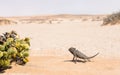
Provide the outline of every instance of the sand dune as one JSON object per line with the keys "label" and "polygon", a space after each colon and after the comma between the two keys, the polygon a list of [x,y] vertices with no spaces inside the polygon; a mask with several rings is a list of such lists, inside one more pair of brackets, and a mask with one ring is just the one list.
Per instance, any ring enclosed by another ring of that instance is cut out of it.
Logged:
{"label": "sand dune", "polygon": [[33,16],[20,16],[12,17],[8,17],[6,18],[14,21],[18,23],[19,24],[55,24],[64,23],[64,19],[65,20],[74,22],[79,21],[77,22],[82,21],[102,21],[104,17],[105,18],[107,15],[79,15],[65,14],[61,14],[57,15],[47,15]]}
{"label": "sand dune", "polygon": [[6,25],[17,24],[17,22],[4,18],[0,18],[0,25]]}
{"label": "sand dune", "polygon": [[[20,24],[14,25],[0,26],[0,34],[6,31],[16,30],[21,36],[21,37],[25,37],[27,36],[31,38],[31,43],[30,58],[30,62],[24,66],[21,66],[13,64],[14,67],[11,69],[6,70],[6,73],[3,73],[3,75],[78,75],[76,74],[81,75],[79,74],[86,75],[119,75],[120,67],[119,65],[120,61],[120,46],[119,48],[120,42],[120,33],[119,35],[120,29],[120,25],[110,26],[101,26],[102,22],[103,21],[95,21],[89,20],[85,21],[81,21],[78,19],[74,19],[76,20],[72,21],[69,19],[62,19],[62,23],[57,24],[57,23],[50,24],[46,23],[42,24]],[[72,55],[68,52],[68,48],[72,46],[76,48],[84,53],[89,56],[96,54],[98,52],[100,52],[100,54],[96,57],[92,59],[92,62],[88,62],[86,63],[79,62],[76,64],[75,65],[72,61],[71,63]]]}

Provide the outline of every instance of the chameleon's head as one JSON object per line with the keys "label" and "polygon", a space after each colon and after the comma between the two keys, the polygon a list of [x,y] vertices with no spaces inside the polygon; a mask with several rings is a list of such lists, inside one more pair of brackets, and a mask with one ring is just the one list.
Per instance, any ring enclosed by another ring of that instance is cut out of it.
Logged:
{"label": "chameleon's head", "polygon": [[77,48],[71,47],[68,49],[73,55],[73,53],[76,49]]}

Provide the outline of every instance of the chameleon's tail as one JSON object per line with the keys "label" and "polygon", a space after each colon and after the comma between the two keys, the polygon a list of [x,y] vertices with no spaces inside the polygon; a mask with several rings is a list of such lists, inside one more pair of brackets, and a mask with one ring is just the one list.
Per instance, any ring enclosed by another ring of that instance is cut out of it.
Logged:
{"label": "chameleon's tail", "polygon": [[90,57],[87,58],[89,59],[93,58],[99,54],[99,51],[98,53]]}

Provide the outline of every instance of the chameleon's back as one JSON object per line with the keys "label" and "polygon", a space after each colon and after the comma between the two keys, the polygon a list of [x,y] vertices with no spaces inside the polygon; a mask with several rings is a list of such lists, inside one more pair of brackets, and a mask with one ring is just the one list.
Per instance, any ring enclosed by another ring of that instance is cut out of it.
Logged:
{"label": "chameleon's back", "polygon": [[77,57],[84,59],[88,58],[86,55],[81,52],[77,50],[75,52]]}

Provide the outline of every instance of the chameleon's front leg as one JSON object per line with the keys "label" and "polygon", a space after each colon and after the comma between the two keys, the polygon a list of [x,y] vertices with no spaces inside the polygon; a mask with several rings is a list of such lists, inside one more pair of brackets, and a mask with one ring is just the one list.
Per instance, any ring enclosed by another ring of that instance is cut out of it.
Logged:
{"label": "chameleon's front leg", "polygon": [[75,62],[76,65],[77,60],[77,56]]}
{"label": "chameleon's front leg", "polygon": [[75,61],[75,65],[77,61],[77,57],[75,53],[74,58],[76,58]]}
{"label": "chameleon's front leg", "polygon": [[75,57],[76,56],[73,56],[73,60],[71,61],[74,61]]}

